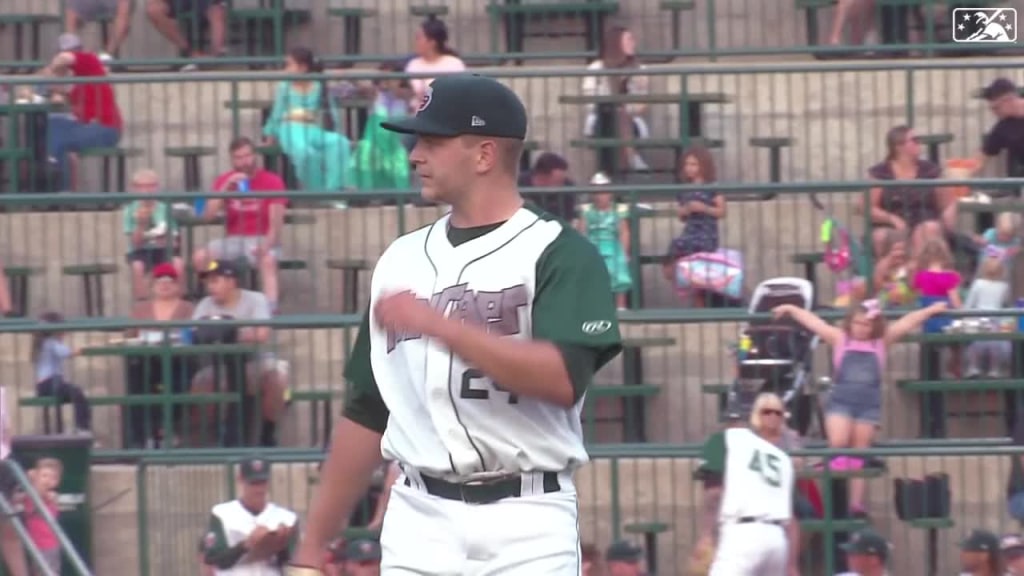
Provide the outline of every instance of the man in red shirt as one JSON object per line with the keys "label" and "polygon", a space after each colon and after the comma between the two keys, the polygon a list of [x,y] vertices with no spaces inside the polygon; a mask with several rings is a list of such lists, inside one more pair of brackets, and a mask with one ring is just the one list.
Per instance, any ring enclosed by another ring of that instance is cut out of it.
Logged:
{"label": "man in red shirt", "polygon": [[[112,85],[104,80],[93,83],[73,85],[63,98],[70,108],[70,114],[50,114],[46,133],[50,161],[56,164],[62,176],[63,191],[70,189],[71,182],[68,167],[68,155],[85,149],[111,147],[116,146],[120,140],[123,128],[123,122]],[[96,54],[83,50],[79,37],[73,34],[62,34],[58,39],[59,52],[50,63],[40,72],[44,75],[106,78],[107,74],[104,64]]]}
{"label": "man in red shirt", "polygon": [[[279,295],[277,261],[280,255],[280,234],[283,227],[285,210],[288,201],[284,198],[237,198],[227,199],[212,197],[207,201],[202,215],[203,219],[212,219],[224,213],[226,237],[212,241],[205,249],[198,249],[193,256],[193,263],[196,270],[205,270],[208,263],[213,259],[235,260],[245,257],[251,265],[258,267],[261,276],[263,292],[271,306],[275,310]],[[282,179],[276,174],[258,166],[253,141],[246,137],[238,137],[232,141],[229,147],[233,169],[217,177],[213,186],[214,193],[260,192],[283,191],[287,188]]]}

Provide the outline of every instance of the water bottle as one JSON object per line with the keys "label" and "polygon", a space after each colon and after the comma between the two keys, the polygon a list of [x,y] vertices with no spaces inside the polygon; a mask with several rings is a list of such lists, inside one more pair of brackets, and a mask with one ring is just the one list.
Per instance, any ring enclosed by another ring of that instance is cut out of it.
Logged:
{"label": "water bottle", "polygon": [[752,347],[752,340],[748,334],[743,334],[740,339],[739,346],[739,353],[738,355],[741,362],[746,359]]}
{"label": "water bottle", "polygon": [[250,193],[250,184],[249,179],[244,179],[237,182],[236,187],[239,192],[244,193]]}
{"label": "water bottle", "polygon": [[[1024,332],[1024,315],[1020,315],[1022,316],[1018,316],[1018,324],[1017,328],[1019,332]],[[1024,309],[1024,298],[1018,298],[1016,301],[1016,308],[1020,309]]]}
{"label": "water bottle", "polygon": [[191,328],[180,328],[179,338],[181,345],[191,345],[193,342],[193,334]]}

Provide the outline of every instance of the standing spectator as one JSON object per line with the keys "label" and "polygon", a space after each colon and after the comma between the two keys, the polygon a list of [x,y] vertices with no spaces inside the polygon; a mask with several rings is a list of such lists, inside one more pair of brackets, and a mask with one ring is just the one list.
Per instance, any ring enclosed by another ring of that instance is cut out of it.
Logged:
{"label": "standing spectator", "polygon": [[625,541],[617,541],[609,546],[606,552],[605,559],[608,576],[640,576],[644,573],[643,568],[643,550],[639,547],[631,544]]}
{"label": "standing spectator", "polygon": [[960,552],[961,574],[973,576],[1003,576],[1002,563],[1000,548],[1000,539],[994,534],[986,530],[975,529],[971,531],[960,544]]}
{"label": "standing spectator", "polygon": [[[920,250],[911,286],[918,295],[919,305],[923,308],[936,303],[946,303],[949,308],[956,309],[962,308],[962,301],[960,295],[961,276],[953,267],[953,259],[944,241],[937,239],[929,239]],[[933,334],[942,333],[952,322],[951,318],[943,315],[931,318],[924,324],[923,332]],[[949,372],[957,378],[961,376],[962,347],[952,344],[948,368]]]}
{"label": "standing spectator", "polygon": [[1005,567],[1007,576],[1024,576],[1024,538],[1016,534],[1009,534],[1002,537],[1000,543],[1001,556]]}
{"label": "standing spectator", "polygon": [[985,136],[982,147],[975,164],[975,172],[981,169],[989,158],[997,156],[1005,149],[1009,157],[1010,172],[1008,176],[1018,176],[1020,171],[1024,166],[1024,98],[1021,97],[1019,88],[1008,78],[998,78],[982,90],[982,96],[988,103],[991,111],[996,118],[996,122]]}
{"label": "standing spectator", "polygon": [[32,347],[32,361],[35,367],[37,397],[57,397],[60,406],[69,402],[73,405],[76,429],[80,432],[89,433],[91,429],[91,409],[81,388],[67,381],[64,376],[64,361],[79,354],[78,350],[73,350],[64,343],[64,333],[55,328],[65,320],[59,313],[50,311],[41,315],[40,322],[51,327],[34,333]]}
{"label": "standing spectator", "polygon": [[[408,80],[396,78],[378,79],[366,90],[373,103],[364,131],[355,149],[353,166],[356,189],[367,191],[407,189],[410,185],[410,163],[403,135],[392,132],[381,127],[381,123],[401,120],[410,115],[409,102],[411,91]],[[402,68],[387,62],[378,69],[383,72],[400,72]]]}
{"label": "standing spectator", "polygon": [[[1010,288],[1001,256],[985,257],[982,262],[978,275],[972,283],[964,303],[964,309],[981,310],[1001,310],[1010,303]],[[1003,379],[1008,372],[1012,355],[1012,345],[1010,341],[1002,340],[979,340],[969,344],[967,348],[967,369],[965,374],[967,378],[981,377],[983,361],[988,360],[988,377],[992,379]],[[1002,321],[1001,317],[989,320],[993,322],[992,330],[996,330]],[[1011,399],[1016,398],[1016,394],[1010,394]]]}
{"label": "standing spectator", "polygon": [[[875,0],[838,0],[834,14],[828,44],[833,47],[842,45],[843,30],[849,25],[850,30],[849,38],[851,45],[859,46],[863,44],[874,23],[875,13],[874,8]],[[837,53],[819,55],[823,58],[837,57]]]}
{"label": "standing spectator", "polygon": [[117,54],[129,31],[133,7],[133,0],[68,0],[65,9],[65,32],[69,34],[78,34],[83,23],[90,22],[113,16],[112,32],[104,51],[97,54],[103,62],[110,62]]}
{"label": "standing spectator", "polygon": [[[48,153],[61,175],[62,190],[70,190],[72,183],[68,161],[68,153],[77,153],[85,149],[116,146],[121,139],[123,122],[113,88],[109,82],[99,80],[88,83],[74,84],[66,95],[66,100],[72,111],[71,115],[51,114],[48,121],[47,132]],[[77,78],[89,77],[106,78],[108,74],[103,63],[96,54],[84,50],[79,37],[73,34],[62,34],[58,40],[59,52],[40,74],[50,76],[62,76],[70,74]]]}
{"label": "standing spectator", "polygon": [[429,99],[427,88],[437,75],[462,72],[466,70],[465,64],[459,57],[456,51],[449,46],[449,32],[444,22],[431,15],[422,23],[417,31],[414,42],[416,55],[405,66],[405,73],[420,75],[431,74],[432,76],[409,79],[413,95],[410,103],[413,112],[426,105]]}
{"label": "standing spectator", "polygon": [[343,576],[380,576],[382,552],[379,540],[366,538],[351,540],[345,544]]}
{"label": "standing spectator", "polygon": [[[581,91],[584,96],[639,95],[647,94],[649,90],[648,78],[643,73],[644,67],[636,57],[636,40],[631,31],[623,26],[614,26],[606,32],[601,48],[599,58],[588,66],[588,70],[594,72],[616,70],[621,72],[615,75],[596,75],[583,77]],[[587,137],[618,138],[626,141],[649,137],[649,129],[643,116],[647,108],[643,103],[589,105],[584,131]],[[634,171],[646,171],[650,168],[636,150],[627,144],[620,149],[623,156],[623,165]],[[616,148],[608,148],[600,154],[599,166],[602,171],[614,175],[622,171],[616,169],[620,164],[615,161]]]}
{"label": "standing spectator", "polygon": [[[146,12],[154,28],[170,42],[179,51],[179,55],[184,58],[196,58],[205,56],[197,46],[191,46],[182,31],[177,20],[178,15],[185,12],[191,12],[194,20],[184,24],[191,27],[197,37],[200,26],[199,18],[204,18],[209,27],[209,33],[211,48],[214,55],[222,55],[225,50],[227,15],[227,3],[223,0],[147,0]],[[182,71],[187,71],[196,69],[194,64],[187,64]]]}
{"label": "standing spectator", "polygon": [[[351,160],[350,156],[351,144],[347,137],[338,132],[340,122],[337,110],[323,80],[292,80],[279,82],[272,111],[263,129],[263,134],[272,142],[278,142],[294,167],[297,175],[306,190],[332,192],[351,186],[348,176]],[[290,50],[286,58],[285,72],[294,75],[310,75],[323,73],[323,65],[308,48],[297,47]]]}
{"label": "standing spectator", "polygon": [[[592,202],[581,206],[578,227],[579,231],[596,246],[603,259],[611,280],[612,291],[615,295],[617,308],[623,311],[626,307],[628,293],[632,285],[632,276],[629,264],[630,243],[629,208],[627,204],[616,203],[612,192],[596,191],[590,194]],[[590,184],[598,187],[611,185],[611,180],[604,174],[599,172],[592,177]]]}
{"label": "standing spectator", "polygon": [[[146,275],[159,265],[169,262],[175,271],[175,280],[183,275],[183,264],[180,254],[177,222],[172,215],[168,204],[158,200],[136,200],[125,205],[123,212],[123,228],[129,242],[130,249],[126,258],[131,267],[132,275],[133,296],[137,301],[148,297],[149,287]],[[150,169],[138,170],[133,176],[131,184],[134,193],[156,193],[160,186],[156,172]]]}
{"label": "standing spectator", "polygon": [[270,576],[280,576],[290,557],[299,534],[297,513],[270,501],[268,491],[271,463],[260,458],[251,458],[241,462],[237,479],[240,489],[239,498],[218,504],[212,508],[209,522],[204,539],[206,563],[213,566],[222,574],[256,574]]}
{"label": "standing spectator", "polygon": [[[266,296],[258,292],[241,289],[238,285],[239,271],[232,262],[215,260],[210,263],[202,273],[209,296],[202,299],[194,309],[193,319],[207,319],[215,317],[230,318],[241,320],[270,320],[271,314]],[[259,444],[270,447],[276,443],[276,423],[286,405],[288,363],[278,359],[270,352],[263,352],[245,365],[245,380],[248,387],[246,393],[260,399],[262,419]],[[237,340],[243,343],[268,344],[270,340],[270,328],[265,325],[239,328]],[[213,368],[208,366],[197,373],[192,384],[192,393],[211,393],[214,389]]]}
{"label": "standing spectator", "polygon": [[[931,238],[945,238],[946,233],[956,231],[957,199],[952,191],[944,188],[887,186],[870,189],[870,219],[875,226],[872,233],[872,244],[877,258],[884,257],[883,247],[887,227],[910,234],[911,255],[916,255],[925,241]],[[907,126],[896,126],[887,132],[886,141],[888,152],[886,159],[870,168],[868,174],[870,179],[881,181],[906,181],[939,179],[942,174],[941,168],[932,162],[921,158],[922,146],[911,128]]]}
{"label": "standing spectator", "polygon": [[[7,460],[11,453],[11,440],[13,436],[13,429],[10,424],[7,391],[6,387],[0,386],[0,494],[10,502],[14,500],[18,489],[18,482],[14,474],[8,465]],[[18,533],[14,527],[11,518],[0,516],[0,553],[9,576],[29,576],[25,553]]]}
{"label": "standing spectator", "polygon": [[[36,508],[31,498],[23,497],[23,502],[25,527],[34,545],[40,552],[46,563],[47,568],[53,573],[59,576],[61,572],[61,551],[59,542],[54,531],[47,523],[41,511]],[[52,458],[43,458],[36,462],[34,468],[28,471],[28,477],[33,488],[53,519],[57,520],[59,513],[56,490],[60,485],[64,467],[59,460]],[[44,573],[34,566],[33,573],[38,576]]]}
{"label": "standing spectator", "polygon": [[[212,241],[205,249],[198,249],[193,255],[193,263],[196,270],[204,270],[211,259],[226,260],[236,260],[244,258],[259,270],[264,294],[269,301],[272,311],[276,310],[278,299],[278,274],[277,263],[280,253],[280,239],[287,202],[286,198],[232,198],[228,200],[212,197],[206,204],[202,215],[203,219],[212,219],[224,212],[226,237]],[[218,176],[213,185],[214,193],[235,192],[259,192],[284,191],[286,187],[282,179],[276,174],[258,166],[253,141],[246,137],[238,137],[232,141],[229,147],[233,169]]]}
{"label": "standing spectator", "polygon": [[565,222],[575,224],[577,218],[576,201],[575,194],[556,194],[532,193],[528,189],[532,187],[571,187],[576,185],[568,175],[569,165],[563,157],[551,152],[545,152],[538,156],[534,163],[532,170],[520,174],[518,178],[518,185],[523,191],[524,197],[533,202],[547,212],[561,219]]}

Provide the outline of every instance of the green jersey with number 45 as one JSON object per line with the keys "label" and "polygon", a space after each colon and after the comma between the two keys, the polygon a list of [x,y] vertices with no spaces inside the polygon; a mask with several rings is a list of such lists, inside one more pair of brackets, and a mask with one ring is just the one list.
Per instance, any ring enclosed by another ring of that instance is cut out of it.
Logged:
{"label": "green jersey with number 45", "polygon": [[702,461],[700,471],[706,475],[720,475],[723,480],[723,496],[719,517],[721,523],[749,517],[770,520],[787,520],[791,518],[794,472],[792,461],[786,453],[747,428],[733,428],[711,435],[702,448]]}

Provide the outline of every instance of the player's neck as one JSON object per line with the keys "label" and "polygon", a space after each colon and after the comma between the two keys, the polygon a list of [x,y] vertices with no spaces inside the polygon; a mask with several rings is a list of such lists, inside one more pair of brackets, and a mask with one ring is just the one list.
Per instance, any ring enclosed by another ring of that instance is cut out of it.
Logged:
{"label": "player's neck", "polygon": [[507,192],[499,192],[492,190],[485,190],[480,193],[469,195],[456,205],[452,205],[450,225],[456,228],[474,228],[504,222],[510,219],[523,205],[523,200],[513,189]]}

